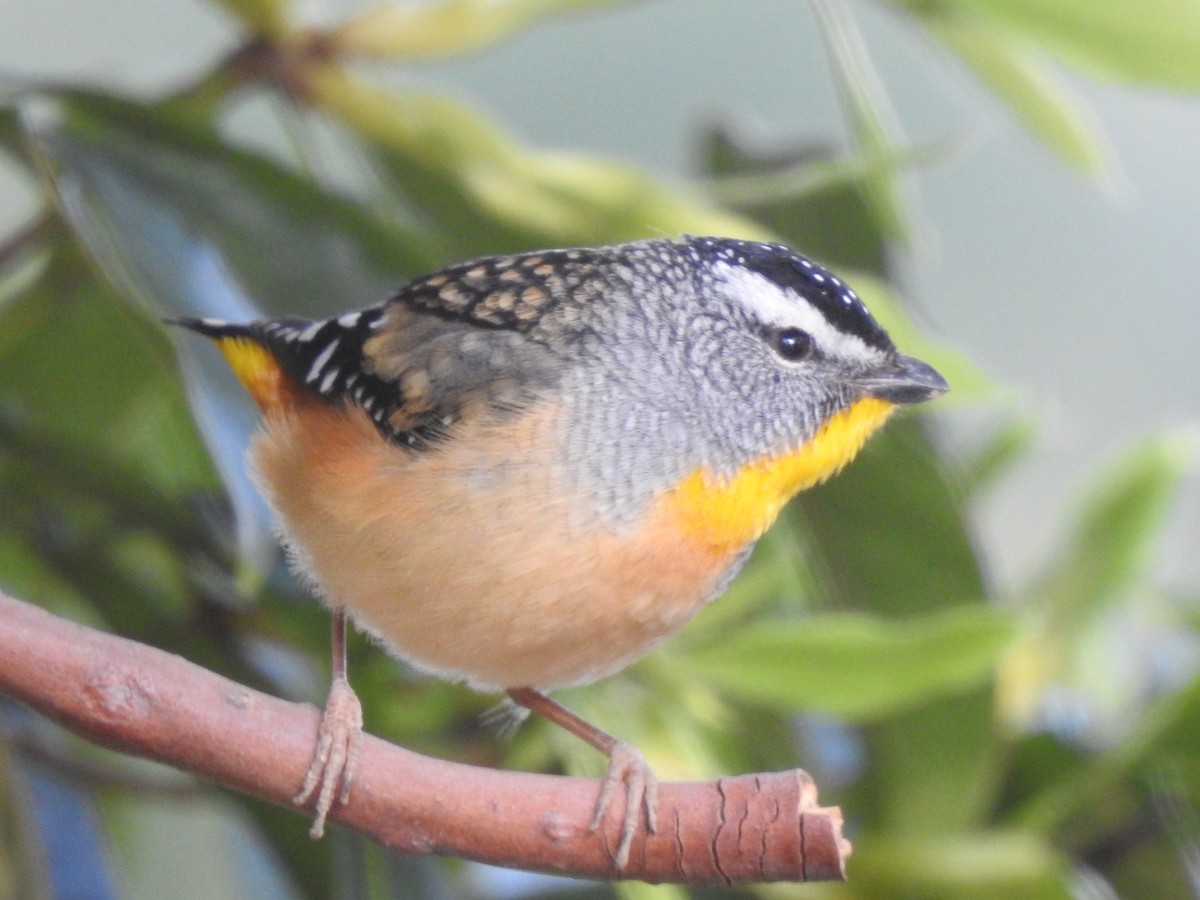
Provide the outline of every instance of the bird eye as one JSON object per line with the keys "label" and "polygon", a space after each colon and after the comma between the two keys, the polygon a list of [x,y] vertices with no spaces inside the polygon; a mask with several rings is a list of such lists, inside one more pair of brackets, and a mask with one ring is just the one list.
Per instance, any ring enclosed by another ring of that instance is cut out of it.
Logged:
{"label": "bird eye", "polygon": [[813,348],[813,341],[810,334],[798,328],[782,328],[771,332],[771,344],[778,355],[787,362],[796,362],[802,360],[809,356]]}

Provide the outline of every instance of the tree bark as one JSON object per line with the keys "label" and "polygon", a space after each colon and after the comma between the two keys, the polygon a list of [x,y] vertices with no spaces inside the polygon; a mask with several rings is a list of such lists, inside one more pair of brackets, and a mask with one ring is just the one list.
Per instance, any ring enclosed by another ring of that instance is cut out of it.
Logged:
{"label": "tree bark", "polygon": [[[659,786],[659,833],[636,837],[627,868],[617,873],[611,859],[620,835],[621,804],[616,802],[597,833],[587,831],[599,784],[588,779],[509,772],[456,764],[424,757],[367,736],[349,803],[335,807],[330,818],[388,847],[408,853],[439,853],[505,866],[595,879],[628,878],[695,885],[842,879],[850,845],[842,838],[840,809],[817,807],[817,790],[806,772],[796,770]],[[310,765],[320,714],[311,705],[291,703],[254,691],[163,651],[72,623],[0,593],[0,691],[19,699],[84,738],[119,751],[156,760],[286,807]]]}

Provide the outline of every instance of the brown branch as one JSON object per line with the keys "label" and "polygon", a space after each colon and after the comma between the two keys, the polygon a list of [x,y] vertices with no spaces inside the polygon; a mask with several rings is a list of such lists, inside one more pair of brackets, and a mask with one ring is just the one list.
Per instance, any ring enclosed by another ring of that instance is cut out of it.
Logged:
{"label": "brown branch", "polygon": [[[261,694],[160,650],[74,624],[0,593],[0,690],[28,704],[79,735],[110,748],[163,762],[286,807],[308,768],[320,716],[314,708]],[[499,771],[434,760],[367,736],[351,800],[330,817],[388,847],[405,852],[447,854],[505,866],[591,878],[615,878],[611,855],[619,837],[621,808],[611,810],[597,835],[586,832],[598,785],[587,779]],[[662,784],[659,797],[659,833],[636,838],[629,863],[619,877],[700,885],[754,881],[842,879],[849,846],[840,835],[841,811],[816,807],[816,788],[804,772],[797,770],[692,783]]]}

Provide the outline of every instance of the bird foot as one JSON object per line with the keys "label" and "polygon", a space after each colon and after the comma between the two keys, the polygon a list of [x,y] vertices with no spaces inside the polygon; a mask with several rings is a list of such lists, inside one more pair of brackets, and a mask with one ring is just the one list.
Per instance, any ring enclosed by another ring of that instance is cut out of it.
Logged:
{"label": "bird foot", "polygon": [[309,832],[312,838],[317,839],[323,836],[326,819],[335,802],[343,804],[347,801],[357,768],[363,740],[363,717],[361,704],[353,689],[343,676],[333,679],[320,725],[317,746],[301,789],[291,801],[298,806],[303,806],[314,800],[315,818]]}
{"label": "bird foot", "polygon": [[638,830],[638,820],[644,808],[647,831],[652,834],[657,832],[657,779],[641,753],[631,745],[617,740],[609,753],[609,765],[588,831],[596,832],[619,785],[624,787],[626,801],[619,846],[613,858],[617,870],[623,870],[627,866],[632,841]]}

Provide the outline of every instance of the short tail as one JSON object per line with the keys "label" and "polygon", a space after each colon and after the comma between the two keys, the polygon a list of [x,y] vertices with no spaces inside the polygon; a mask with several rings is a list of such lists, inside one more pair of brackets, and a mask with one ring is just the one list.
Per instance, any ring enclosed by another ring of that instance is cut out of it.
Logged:
{"label": "short tail", "polygon": [[288,374],[272,350],[264,341],[259,329],[253,325],[231,323],[211,318],[185,318],[164,319],[167,324],[188,328],[213,340],[224,355],[235,375],[264,412],[293,404],[301,389],[293,377]]}

